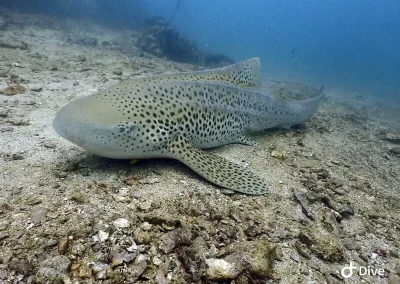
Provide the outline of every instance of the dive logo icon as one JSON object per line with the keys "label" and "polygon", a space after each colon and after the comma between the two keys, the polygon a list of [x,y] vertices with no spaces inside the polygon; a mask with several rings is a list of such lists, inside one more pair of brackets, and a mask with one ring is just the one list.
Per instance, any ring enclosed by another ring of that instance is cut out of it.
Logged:
{"label": "dive logo icon", "polygon": [[362,266],[358,267],[351,262],[350,262],[349,266],[344,266],[341,270],[341,276],[347,279],[353,276],[353,271],[357,271],[359,276],[363,276],[367,275],[370,276],[376,276],[374,275],[384,276],[384,272],[385,272],[383,268],[373,268],[369,266],[366,267]]}
{"label": "dive logo icon", "polygon": [[357,268],[351,261],[349,266],[345,266],[341,269],[341,273],[342,277],[346,278],[350,278],[353,274],[353,270],[357,270]]}

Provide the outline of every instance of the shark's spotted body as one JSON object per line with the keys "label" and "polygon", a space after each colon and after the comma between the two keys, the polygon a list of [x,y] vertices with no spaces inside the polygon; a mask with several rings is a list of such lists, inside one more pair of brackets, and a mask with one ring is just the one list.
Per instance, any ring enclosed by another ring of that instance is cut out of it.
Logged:
{"label": "shark's spotted body", "polygon": [[178,159],[208,180],[223,187],[250,194],[264,194],[267,190],[267,183],[252,172],[222,158],[199,149],[215,147],[231,143],[257,144],[244,136],[246,131],[255,131],[277,126],[286,126],[299,124],[310,118],[317,108],[322,96],[294,103],[283,103],[256,90],[259,83],[259,60],[256,58],[219,69],[198,72],[170,74],[141,78],[120,83],[96,94],[73,101],[61,109],[52,125],[60,135],[92,153],[105,157],[123,159],[136,159],[161,157]]}

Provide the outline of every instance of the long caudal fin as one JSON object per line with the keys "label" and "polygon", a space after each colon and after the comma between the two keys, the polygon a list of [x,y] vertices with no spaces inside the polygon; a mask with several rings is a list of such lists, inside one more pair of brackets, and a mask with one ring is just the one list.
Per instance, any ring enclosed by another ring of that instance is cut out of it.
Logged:
{"label": "long caudal fin", "polygon": [[231,162],[221,157],[214,155],[195,147],[186,137],[178,136],[169,144],[169,150],[173,157],[181,161],[201,176],[209,181],[222,187],[230,189],[247,194],[256,195],[266,194],[268,186],[264,180],[245,168]]}

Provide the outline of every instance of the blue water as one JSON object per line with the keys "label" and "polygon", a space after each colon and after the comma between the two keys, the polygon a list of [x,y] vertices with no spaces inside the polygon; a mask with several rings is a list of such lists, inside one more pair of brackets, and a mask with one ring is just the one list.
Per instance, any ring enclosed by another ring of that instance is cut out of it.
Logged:
{"label": "blue water", "polygon": [[[358,1],[280,0],[254,0],[250,1],[240,0],[222,0],[214,1],[196,0],[186,1],[182,0],[179,10],[173,22],[182,32],[195,39],[200,47],[228,54],[236,60],[240,60],[254,56],[260,56],[266,78],[284,80],[294,80],[326,85],[327,89],[394,98],[400,99],[400,1],[394,0],[375,1],[371,0]],[[167,17],[172,13],[173,8],[169,1],[162,2],[153,0],[151,12],[155,14],[161,14]]]}
{"label": "blue water", "polygon": [[[196,41],[198,46],[205,51],[225,54],[237,61],[256,56],[261,57],[263,77],[270,79],[298,81],[319,85],[325,85],[327,89],[335,92],[372,95],[387,99],[400,100],[400,0],[357,0],[351,1],[313,0],[182,0],[172,23],[181,33]],[[162,16],[169,20],[173,13],[179,0],[136,0],[102,1],[82,0],[58,1],[31,1],[13,0],[0,4],[17,9],[32,10],[67,16],[84,17],[91,17],[97,21],[116,26],[134,27],[138,20],[142,20],[148,16]]]}

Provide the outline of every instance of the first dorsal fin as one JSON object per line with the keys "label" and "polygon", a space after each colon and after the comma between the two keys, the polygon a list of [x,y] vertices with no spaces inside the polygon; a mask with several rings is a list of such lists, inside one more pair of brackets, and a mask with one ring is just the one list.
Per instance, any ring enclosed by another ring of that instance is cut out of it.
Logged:
{"label": "first dorsal fin", "polygon": [[197,173],[209,181],[223,187],[247,194],[255,195],[259,195],[267,193],[268,186],[264,180],[252,172],[219,156],[214,155],[207,152],[196,147],[186,138],[182,136],[178,136],[169,143],[169,150],[171,157],[181,161]]}
{"label": "first dorsal fin", "polygon": [[255,89],[259,88],[261,83],[260,76],[260,59],[255,57],[244,61],[221,68],[199,71],[164,74],[146,77],[142,77],[122,82],[119,84],[131,84],[134,82],[148,84],[148,83],[171,82],[183,82],[187,81],[198,82],[207,82],[249,89]]}

